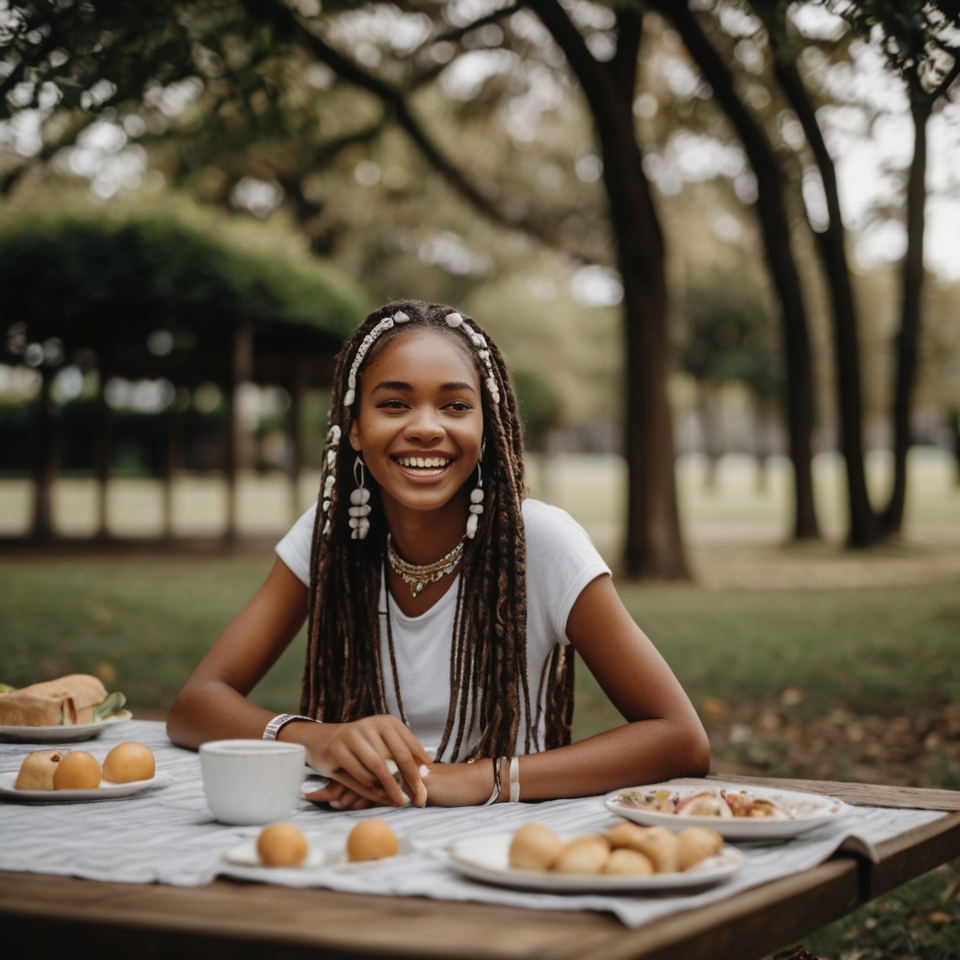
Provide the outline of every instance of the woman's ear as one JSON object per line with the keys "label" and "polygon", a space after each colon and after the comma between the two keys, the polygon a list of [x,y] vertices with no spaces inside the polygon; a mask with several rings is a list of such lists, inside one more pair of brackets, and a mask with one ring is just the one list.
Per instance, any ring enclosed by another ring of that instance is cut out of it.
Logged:
{"label": "woman's ear", "polygon": [[358,417],[352,417],[349,433],[349,441],[353,449],[358,452],[361,452],[362,448],[360,440],[358,421]]}

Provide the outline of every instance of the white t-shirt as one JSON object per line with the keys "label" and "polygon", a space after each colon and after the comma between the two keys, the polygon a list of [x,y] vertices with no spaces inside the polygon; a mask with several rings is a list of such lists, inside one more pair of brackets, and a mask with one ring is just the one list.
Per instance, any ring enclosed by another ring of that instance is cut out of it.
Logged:
{"label": "white t-shirt", "polygon": [[[522,505],[527,547],[526,583],[527,593],[527,664],[531,705],[539,719],[541,749],[544,741],[543,706],[534,704],[544,666],[557,644],[567,645],[566,626],[572,606],[587,584],[610,571],[583,528],[565,510],[528,498]],[[429,610],[417,617],[406,617],[382,585],[379,611],[385,617],[388,599],[399,684],[409,727],[426,748],[438,747],[446,722],[450,698],[449,670],[458,585],[456,581]],[[301,517],[276,547],[277,555],[300,580],[309,586],[311,546],[316,504]],[[392,677],[387,670],[385,684],[388,712],[400,716]],[[469,731],[459,753],[462,758],[476,742],[477,730]],[[381,625],[382,663],[389,664],[386,629]],[[525,735],[521,728],[517,742],[522,745]]]}

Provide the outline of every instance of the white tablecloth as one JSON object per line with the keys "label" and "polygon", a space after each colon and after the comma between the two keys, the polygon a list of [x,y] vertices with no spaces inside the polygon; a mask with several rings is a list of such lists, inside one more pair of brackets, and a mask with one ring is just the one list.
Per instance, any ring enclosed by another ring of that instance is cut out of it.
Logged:
{"label": "white tablecloth", "polygon": [[[129,799],[77,804],[0,803],[0,869],[77,877],[103,881],[200,886],[222,875],[299,887],[322,887],[341,891],[492,903],[541,909],[610,911],[632,928],[666,915],[722,899],[748,888],[809,868],[829,858],[851,836],[864,848],[945,815],[939,812],[860,808],[857,815],[785,843],[741,846],[748,862],[732,879],[706,891],[684,895],[564,895],[525,892],[489,886],[462,878],[449,867],[444,849],[463,837],[510,832],[527,821],[543,822],[562,834],[598,832],[619,821],[595,798],[460,809],[416,808],[340,813],[322,809],[304,801],[291,819],[311,840],[324,846],[339,844],[356,822],[371,815],[384,819],[414,850],[409,856],[341,869],[304,870],[232,867],[221,858],[224,851],[256,836],[260,828],[224,826],[213,819],[203,794],[198,755],[171,745],[160,722],[133,721],[106,728],[100,739],[76,745],[102,759],[113,744],[132,739],[148,744],[156,755],[158,772],[172,781],[166,786]],[[0,744],[0,772],[15,771],[26,754],[47,745]]]}

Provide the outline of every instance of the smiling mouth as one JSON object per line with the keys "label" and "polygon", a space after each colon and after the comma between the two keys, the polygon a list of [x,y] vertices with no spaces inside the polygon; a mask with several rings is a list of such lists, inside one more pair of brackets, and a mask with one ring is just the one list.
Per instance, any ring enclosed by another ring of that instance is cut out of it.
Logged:
{"label": "smiling mouth", "polygon": [[429,477],[440,476],[453,461],[451,457],[416,457],[404,456],[394,458],[396,463],[407,473],[416,476]]}

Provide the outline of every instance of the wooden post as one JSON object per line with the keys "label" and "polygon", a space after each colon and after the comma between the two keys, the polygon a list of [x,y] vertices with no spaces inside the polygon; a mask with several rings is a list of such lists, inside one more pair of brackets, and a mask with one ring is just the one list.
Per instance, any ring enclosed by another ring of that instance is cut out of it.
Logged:
{"label": "wooden post", "polygon": [[228,543],[234,543],[237,538],[237,503],[236,488],[242,444],[242,426],[239,415],[238,402],[238,393],[241,385],[250,380],[252,374],[254,331],[253,321],[249,319],[242,319],[236,328],[234,337],[231,376],[228,394],[228,401],[230,405],[230,424],[228,442],[227,482],[228,486],[228,514],[225,538]]}
{"label": "wooden post", "polygon": [[41,367],[39,371],[42,378],[41,390],[38,398],[35,425],[36,442],[34,468],[35,490],[33,525],[33,535],[35,539],[42,540],[50,539],[53,535],[52,512],[52,485],[58,471],[58,454],[55,416],[51,392],[53,372]]}
{"label": "wooden post", "polygon": [[110,535],[108,527],[108,489],[111,471],[112,439],[112,416],[105,397],[105,387],[108,377],[106,370],[101,368],[98,401],[96,447],[96,471],[98,483],[98,499],[99,515],[97,537],[106,540]]}

